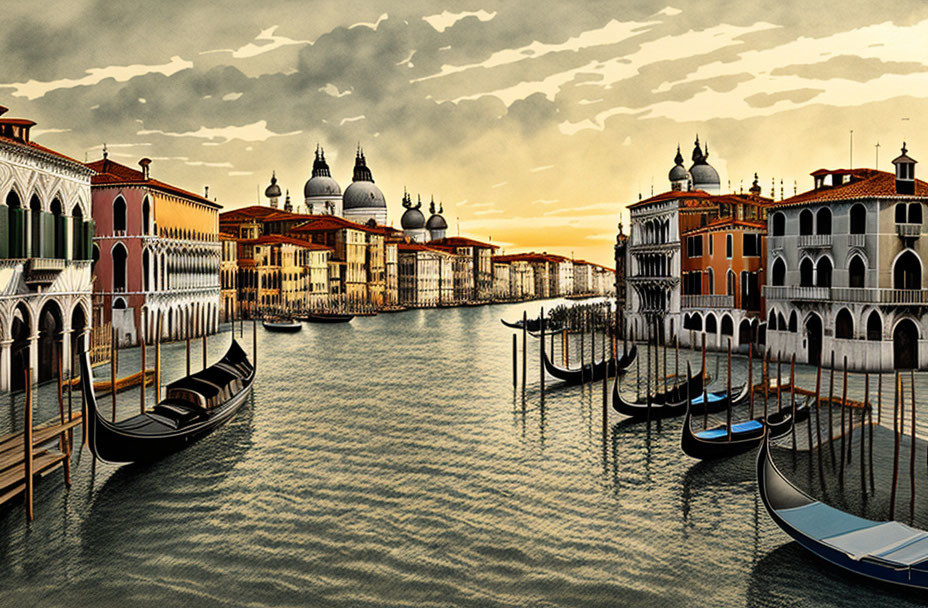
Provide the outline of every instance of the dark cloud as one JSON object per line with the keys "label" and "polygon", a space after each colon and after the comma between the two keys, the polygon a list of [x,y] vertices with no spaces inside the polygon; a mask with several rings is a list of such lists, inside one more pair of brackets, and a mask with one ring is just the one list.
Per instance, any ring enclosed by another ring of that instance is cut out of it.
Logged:
{"label": "dark cloud", "polygon": [[776,76],[799,76],[804,78],[825,80],[834,79],[845,79],[860,82],[866,82],[887,74],[909,74],[928,71],[928,65],[915,62],[903,62],[885,61],[875,58],[864,58],[856,56],[841,55],[822,62],[816,63],[795,64],[774,69],[770,74]]}
{"label": "dark cloud", "polygon": [[769,107],[780,101],[786,100],[795,103],[801,103],[813,99],[824,91],[820,89],[805,88],[769,94],[765,93],[759,93],[745,98],[745,102],[751,107],[760,108]]}

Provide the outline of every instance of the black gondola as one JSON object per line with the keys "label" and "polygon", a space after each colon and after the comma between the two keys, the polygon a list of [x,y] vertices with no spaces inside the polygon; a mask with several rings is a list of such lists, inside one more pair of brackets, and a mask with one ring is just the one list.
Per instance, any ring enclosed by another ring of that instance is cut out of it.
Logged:
{"label": "black gondola", "polygon": [[[781,412],[768,413],[765,424],[763,415],[750,420],[732,424],[732,437],[728,438],[728,424],[718,425],[703,431],[693,431],[691,424],[692,412],[688,408],[682,429],[681,444],[683,450],[688,456],[699,459],[708,459],[730,457],[753,450],[762,442],[767,434],[773,439],[785,436],[793,427],[792,408],[784,408]],[[804,404],[796,408],[796,422],[805,419],[809,413],[809,406]]]}
{"label": "black gondola", "polygon": [[165,398],[148,411],[119,422],[106,421],[99,410],[93,388],[93,379],[89,353],[85,351],[81,357],[81,383],[86,399],[88,444],[95,457],[108,463],[124,463],[155,460],[183,448],[206,435],[233,417],[252,389],[256,370],[235,339],[220,361],[201,371],[187,376],[167,385]]}
{"label": "black gondola", "polygon": [[585,381],[595,381],[602,380],[604,371],[610,377],[626,371],[637,355],[637,347],[632,344],[630,352],[624,353],[617,363],[613,358],[595,363],[584,364],[581,368],[571,369],[555,366],[548,357],[547,351],[544,354],[544,365],[547,373],[568,384],[578,384]]}
{"label": "black gondola", "polygon": [[818,501],[801,491],[785,478],[773,462],[768,441],[762,441],[757,460],[757,477],[760,496],[770,516],[779,527],[801,545],[819,557],[857,574],[881,581],[928,590],[928,533],[895,521],[877,522],[852,515]]}
{"label": "black gondola", "polygon": [[[527,319],[526,328],[529,332],[538,332],[541,328],[541,320],[536,318],[537,319]],[[514,323],[508,322],[504,319],[500,319],[503,325],[514,329],[523,330],[523,321],[521,320]],[[553,323],[549,320],[545,320],[545,326],[548,331],[559,331],[559,326]]]}
{"label": "black gondola", "polygon": [[263,320],[262,324],[265,330],[280,333],[293,333],[301,331],[302,325],[299,321],[293,320]]}
{"label": "black gondola", "polygon": [[352,314],[334,313],[306,313],[304,317],[305,321],[313,323],[348,323],[356,316]]}
{"label": "black gondola", "polygon": [[[687,406],[687,395],[700,395],[703,387],[703,372],[696,372],[685,381],[664,392],[652,396],[650,400],[650,408],[647,400],[627,401],[620,394],[618,380],[613,386],[613,406],[616,411],[624,415],[636,418],[669,418],[681,416],[685,413]],[[709,393],[709,411],[721,411],[717,408],[726,409],[725,392],[720,393]],[[738,403],[747,397],[747,386],[744,386],[733,403]]]}

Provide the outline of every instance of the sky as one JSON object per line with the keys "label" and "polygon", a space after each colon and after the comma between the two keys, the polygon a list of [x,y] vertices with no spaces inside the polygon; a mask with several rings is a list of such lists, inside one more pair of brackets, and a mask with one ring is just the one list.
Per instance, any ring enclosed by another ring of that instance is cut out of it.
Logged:
{"label": "sky", "polygon": [[0,105],[10,108],[6,116],[34,119],[33,140],[81,160],[99,159],[104,141],[112,159],[132,166],[149,156],[152,176],[217,199],[227,210],[256,203],[275,170],[281,185],[300,204],[317,143],[323,146],[335,179],[345,188],[350,182],[356,148],[360,144],[388,204],[389,223],[399,227],[403,191],[442,202],[451,233],[495,241],[507,253],[530,250],[554,252],[611,266],[618,222],[627,220],[626,205],[669,188],[667,178],[678,143],[688,160],[696,137],[709,144],[709,161],[720,173],[723,192],[749,188],[755,171],[766,195],[808,190],[814,169],[868,166],[886,169],[905,139],[912,158],[928,159],[928,3],[920,0],[875,3],[855,0],[807,2],[686,1],[584,2],[528,0],[438,1],[214,1],[51,1],[6,3],[0,26]]}

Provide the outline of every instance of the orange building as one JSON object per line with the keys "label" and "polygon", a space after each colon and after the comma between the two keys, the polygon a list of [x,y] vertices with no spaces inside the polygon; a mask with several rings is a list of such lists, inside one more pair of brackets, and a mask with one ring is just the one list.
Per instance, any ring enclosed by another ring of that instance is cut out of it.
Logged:
{"label": "orange building", "polygon": [[[727,347],[727,339],[731,337],[736,350],[747,352],[749,342],[757,340],[757,333],[764,315],[764,306],[761,289],[765,280],[766,258],[766,208],[771,201],[760,196],[760,189],[755,182],[750,194],[708,195],[680,210],[682,287],[681,308],[683,329],[706,334],[707,346],[723,349]],[[682,341],[689,344],[689,334]],[[701,337],[692,336],[701,344]]]}

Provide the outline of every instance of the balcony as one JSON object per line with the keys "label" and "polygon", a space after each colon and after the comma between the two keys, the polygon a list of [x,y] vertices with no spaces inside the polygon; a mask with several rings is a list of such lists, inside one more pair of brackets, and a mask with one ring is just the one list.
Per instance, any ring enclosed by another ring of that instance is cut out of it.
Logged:
{"label": "balcony", "polygon": [[861,248],[865,247],[866,241],[866,234],[848,234],[848,247],[859,247]]}
{"label": "balcony", "polygon": [[782,250],[784,245],[784,236],[768,236],[767,241],[768,245],[771,250]]}
{"label": "balcony", "polygon": [[901,238],[909,238],[913,239],[920,237],[921,227],[921,223],[896,223],[896,233]]}
{"label": "balcony", "polygon": [[763,286],[764,298],[772,300],[796,300],[819,301],[829,300],[831,288],[826,287],[802,286]]}
{"label": "balcony", "polygon": [[832,248],[832,235],[828,234],[814,234],[812,235],[800,235],[798,238],[798,244],[800,248],[809,248],[813,249]]}
{"label": "balcony", "polygon": [[26,263],[24,271],[24,279],[26,284],[30,286],[45,286],[49,285],[53,282],[60,272],[64,270],[67,262],[65,259],[53,258],[29,258]]}
{"label": "balcony", "polygon": [[885,306],[906,305],[928,305],[928,290],[911,289],[913,290],[884,288],[808,287],[780,286],[764,286],[764,297],[770,300],[791,300],[826,301],[871,304],[876,304]]}
{"label": "balcony", "polygon": [[682,308],[719,308],[730,309],[734,308],[734,296],[721,294],[708,294],[704,295],[682,295]]}

